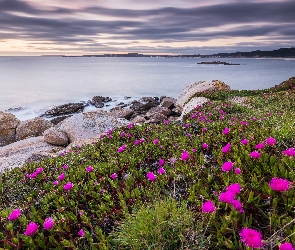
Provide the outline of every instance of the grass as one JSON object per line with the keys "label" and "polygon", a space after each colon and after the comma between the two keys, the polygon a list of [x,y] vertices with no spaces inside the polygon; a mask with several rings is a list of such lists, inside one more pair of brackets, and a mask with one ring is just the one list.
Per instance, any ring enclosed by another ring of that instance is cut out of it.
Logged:
{"label": "grass", "polygon": [[[287,241],[295,244],[294,208],[295,204],[294,182],[295,178],[295,164],[294,157],[283,154],[284,150],[295,147],[295,120],[294,115],[295,79],[291,78],[275,88],[253,91],[217,91],[200,93],[196,95],[208,97],[211,102],[195,109],[180,122],[119,128],[109,132],[94,144],[76,148],[68,153],[8,171],[1,175],[0,186],[0,248],[9,249],[194,249],[201,245],[203,249],[248,249],[239,234],[243,228],[251,228],[262,233],[263,243],[262,249],[275,249],[279,244]],[[242,203],[244,212],[236,211],[232,205],[220,201],[219,196],[232,183],[239,183],[242,189],[234,198]],[[269,184],[273,177],[283,178],[290,182],[290,188],[282,192],[273,190]],[[202,206],[206,200],[211,200],[217,209],[212,213],[203,213]],[[31,236],[23,235],[28,225],[32,221],[38,225],[38,230]],[[52,217],[55,225],[49,230],[43,229],[44,219]],[[235,96],[246,97],[246,105],[235,104],[230,101]],[[15,220],[8,220],[9,215],[16,208],[21,209],[21,215]],[[226,162],[233,162],[233,169],[228,172],[222,171],[221,166]],[[256,150],[262,155],[256,160],[248,155]],[[272,136],[277,142],[270,146],[264,141]],[[151,182],[146,176],[151,171],[157,178]],[[188,160],[180,159],[184,149],[189,155]],[[70,181],[74,186],[66,192],[64,185]],[[223,153],[221,149],[229,143],[231,147],[227,153]],[[264,149],[254,149],[258,143],[264,143]],[[162,175],[157,172],[161,166],[166,170]],[[244,139],[250,140],[246,146],[240,142]],[[234,172],[235,168],[241,168],[241,175]],[[85,171],[88,166],[94,167],[92,172]],[[78,233],[82,228],[85,233],[82,238]],[[66,174],[63,180],[57,180],[62,173]],[[221,132],[226,128],[230,129],[226,135]],[[203,143],[209,144],[207,148],[202,147]],[[118,151],[125,144],[126,149]],[[133,242],[130,238],[139,239]]]}

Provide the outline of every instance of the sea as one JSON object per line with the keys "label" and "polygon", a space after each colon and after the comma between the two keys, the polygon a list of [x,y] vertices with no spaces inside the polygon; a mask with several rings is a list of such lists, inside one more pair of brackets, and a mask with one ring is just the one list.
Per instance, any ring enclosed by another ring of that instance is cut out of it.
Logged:
{"label": "sea", "polygon": [[[220,80],[229,85],[233,89],[239,90],[248,89],[262,89],[274,86],[295,75],[295,59],[233,58],[179,58],[145,57],[134,58],[120,57],[38,57],[0,57],[0,110],[12,113],[21,120],[25,120],[39,116],[52,106],[75,102],[86,102],[96,95],[110,97],[114,100],[110,102],[102,109],[107,110],[114,107],[121,102],[127,103],[148,96],[154,97],[167,96],[177,98],[180,92],[186,85],[202,80]],[[199,62],[224,61],[235,65],[224,65],[198,64]],[[96,109],[92,106],[87,106],[85,111]]]}

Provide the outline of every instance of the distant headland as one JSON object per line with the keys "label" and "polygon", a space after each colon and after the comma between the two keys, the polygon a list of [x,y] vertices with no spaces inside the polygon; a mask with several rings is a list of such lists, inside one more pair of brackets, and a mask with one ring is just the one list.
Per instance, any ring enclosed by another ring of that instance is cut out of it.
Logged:
{"label": "distant headland", "polygon": [[44,57],[153,57],[176,58],[295,58],[295,46],[290,48],[282,48],[275,50],[269,51],[265,51],[259,50],[248,52],[240,52],[224,53],[220,53],[208,55],[196,54],[185,54],[177,55],[157,54],[149,55],[137,53],[127,53],[119,54],[121,53],[99,54],[91,54],[78,56],[74,55],[41,55]]}

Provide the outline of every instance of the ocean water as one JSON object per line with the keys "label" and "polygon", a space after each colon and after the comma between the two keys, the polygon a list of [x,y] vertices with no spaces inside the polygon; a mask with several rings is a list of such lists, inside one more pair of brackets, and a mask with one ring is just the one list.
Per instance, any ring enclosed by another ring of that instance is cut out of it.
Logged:
{"label": "ocean water", "polygon": [[[133,97],[129,101],[145,96],[166,96],[177,97],[182,89],[187,85],[200,80],[205,80],[209,81],[217,79],[225,82],[233,89],[259,89],[271,87],[295,75],[295,59],[272,59],[196,58],[105,58],[61,57],[0,57],[0,110],[4,111],[10,108],[22,107],[23,110],[13,112],[19,119],[23,120],[35,117],[44,112],[49,106],[89,100],[95,95],[108,96],[114,100],[105,109],[109,109],[122,101],[127,103],[123,96]],[[218,60],[241,65],[201,65],[197,62],[206,61],[215,61]],[[89,106],[86,110],[95,109]]]}

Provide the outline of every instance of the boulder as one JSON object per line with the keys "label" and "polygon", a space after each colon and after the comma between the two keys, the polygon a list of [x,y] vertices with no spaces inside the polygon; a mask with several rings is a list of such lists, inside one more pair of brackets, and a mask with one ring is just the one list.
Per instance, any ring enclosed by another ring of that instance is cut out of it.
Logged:
{"label": "boulder", "polygon": [[93,99],[87,102],[90,103],[90,104],[95,106],[96,108],[100,108],[104,107],[104,103],[112,101],[113,100],[109,97],[97,96],[95,96],[92,98]]}
{"label": "boulder", "polygon": [[202,105],[207,102],[209,102],[209,99],[208,99],[204,97],[197,97],[193,98],[186,104],[185,105],[181,114],[180,120],[181,119],[187,114],[193,110],[195,108],[200,105]]}
{"label": "boulder", "polygon": [[134,111],[129,108],[116,107],[112,109],[111,109],[109,113],[109,115],[113,116],[115,118],[124,118],[128,120],[130,120],[130,119],[134,113]]}
{"label": "boulder", "polygon": [[16,127],[20,124],[20,120],[16,118],[13,114],[7,113],[0,111],[0,147],[3,146],[7,145],[14,142],[15,140]]}
{"label": "boulder", "polygon": [[167,119],[167,117],[161,113],[157,113],[153,115],[149,121],[149,123],[153,123],[157,124]]}
{"label": "boulder", "polygon": [[153,102],[158,103],[159,102],[159,98],[157,97],[142,97],[141,99],[145,102]]}
{"label": "boulder", "polygon": [[56,125],[67,118],[71,117],[71,115],[67,116],[62,116],[51,119],[50,122],[54,125]]}
{"label": "boulder", "polygon": [[10,144],[0,148],[0,172],[2,172],[6,169],[10,169],[16,167],[21,167],[32,155],[42,153],[40,152],[53,154],[50,156],[54,156],[56,152],[57,152],[64,148],[50,145],[45,142],[43,136],[39,136],[37,137],[33,137],[23,140],[16,142]]}
{"label": "boulder", "polygon": [[22,121],[16,129],[16,136],[15,140],[17,141],[22,140],[29,137],[34,137],[42,135],[43,132],[47,129],[53,126],[53,124],[49,121],[39,117],[38,117],[24,121]]}
{"label": "boulder", "polygon": [[72,114],[78,112],[82,112],[85,106],[85,103],[70,103],[62,105],[58,106],[55,106],[52,108],[48,110],[43,114],[42,113],[41,117],[50,117],[64,115]]}
{"label": "boulder", "polygon": [[130,106],[130,110],[131,109],[134,111],[140,111],[143,105],[141,102],[135,100],[134,102],[133,100]]}
{"label": "boulder", "polygon": [[143,105],[140,110],[143,111],[147,111],[154,107],[158,106],[158,103],[152,102],[148,102],[144,104]]}
{"label": "boulder", "polygon": [[192,84],[188,85],[182,90],[177,99],[176,103],[176,107],[180,110],[182,110],[184,106],[184,105],[189,99],[191,97],[196,93],[199,92],[201,92],[209,90],[216,90],[214,89],[223,90],[230,90],[230,88],[228,85],[221,81],[217,80],[213,80],[212,82],[204,81],[199,81]]}
{"label": "boulder", "polygon": [[169,108],[163,107],[158,106],[153,108],[152,108],[147,112],[145,116],[148,118],[151,118],[152,117],[157,113],[163,114],[165,116],[169,116],[171,114],[171,110],[167,109]]}
{"label": "boulder", "polygon": [[170,97],[167,97],[163,98],[160,104],[161,107],[165,107],[172,110],[174,108],[175,108],[176,99]]}
{"label": "boulder", "polygon": [[145,123],[147,120],[142,116],[136,116],[135,118],[130,121],[134,123],[137,124],[135,123],[140,124]]}
{"label": "boulder", "polygon": [[69,143],[71,143],[78,140],[82,140],[97,136],[99,134],[105,133],[105,132],[116,127],[126,126],[130,123],[128,120],[121,118],[115,118],[108,114],[107,112],[99,110],[100,111],[94,111],[82,113],[76,115],[66,119],[60,123],[56,127],[57,129],[66,133],[69,139]]}
{"label": "boulder", "polygon": [[65,132],[60,130],[56,127],[52,127],[48,129],[43,133],[44,139],[44,141],[48,143],[53,145],[57,145],[61,146],[68,145],[69,139],[66,133]]}

